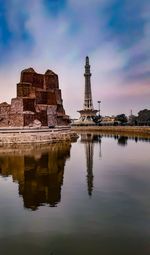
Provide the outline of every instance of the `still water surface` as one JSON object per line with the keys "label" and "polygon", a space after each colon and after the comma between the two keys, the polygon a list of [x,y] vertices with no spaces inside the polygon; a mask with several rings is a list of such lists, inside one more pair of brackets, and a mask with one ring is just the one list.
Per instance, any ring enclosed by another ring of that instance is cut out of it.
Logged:
{"label": "still water surface", "polygon": [[95,134],[88,134],[82,133],[77,142],[72,144],[55,144],[44,150],[36,149],[32,153],[22,152],[0,152],[0,255],[82,255],[128,255],[132,254],[141,255],[146,255],[150,254],[150,139],[143,139]]}

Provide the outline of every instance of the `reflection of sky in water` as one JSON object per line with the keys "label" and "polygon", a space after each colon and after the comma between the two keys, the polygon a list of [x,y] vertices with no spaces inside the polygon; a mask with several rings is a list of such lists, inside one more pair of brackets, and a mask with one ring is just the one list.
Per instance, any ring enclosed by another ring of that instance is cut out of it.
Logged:
{"label": "reflection of sky in water", "polygon": [[[0,244],[0,254],[7,254],[25,254],[51,254],[50,252],[57,254],[72,255],[89,254],[135,254],[142,255],[149,254],[150,222],[150,173],[149,154],[150,142],[138,142],[128,139],[126,146],[120,146],[117,139],[106,137],[102,137],[101,144],[98,142],[93,143],[93,187],[92,196],[88,196],[86,160],[85,153],[86,141],[80,143],[80,138],[77,143],[72,144],[69,160],[65,161],[63,183],[61,187],[61,200],[56,207],[49,207],[48,204],[41,206],[35,211],[23,208],[23,198],[18,196],[18,184],[12,182],[12,177],[0,178]],[[100,158],[100,146],[102,155]]]}

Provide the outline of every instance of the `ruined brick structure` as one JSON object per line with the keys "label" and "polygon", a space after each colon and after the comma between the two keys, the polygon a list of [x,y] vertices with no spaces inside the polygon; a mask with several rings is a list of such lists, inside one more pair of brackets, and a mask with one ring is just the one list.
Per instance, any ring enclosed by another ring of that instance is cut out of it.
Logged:
{"label": "ruined brick structure", "polygon": [[37,123],[41,123],[42,126],[61,125],[67,125],[69,122],[69,117],[65,113],[63,106],[63,102],[61,94],[59,87],[58,75],[51,71],[52,70],[47,70],[45,74],[39,74],[35,72],[33,68],[22,70],[21,74],[20,83],[17,84],[17,97],[12,99],[10,105],[5,102],[0,104],[0,126],[10,126],[14,127],[33,126]]}

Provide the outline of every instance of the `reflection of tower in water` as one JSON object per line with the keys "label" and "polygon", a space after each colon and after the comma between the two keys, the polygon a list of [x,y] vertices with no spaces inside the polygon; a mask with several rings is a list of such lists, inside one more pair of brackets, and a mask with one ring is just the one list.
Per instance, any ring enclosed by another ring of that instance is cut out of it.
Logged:
{"label": "reflection of tower in water", "polygon": [[94,146],[92,142],[93,141],[89,141],[85,143],[86,159],[87,173],[87,177],[88,193],[90,197],[92,195],[93,187],[93,177],[94,179],[93,172],[93,146]]}
{"label": "reflection of tower in water", "polygon": [[93,173],[93,160],[94,148],[93,139],[94,141],[93,137],[94,138],[93,134],[87,133],[82,133],[81,136],[81,143],[84,143],[85,147],[86,161],[87,178],[87,184],[89,197],[90,196],[92,195],[93,187],[93,182],[94,178]]}
{"label": "reflection of tower in water", "polygon": [[101,135],[89,133],[81,133],[81,143],[84,143],[85,147],[86,164],[87,176],[87,182],[88,192],[89,196],[92,196],[92,193],[94,185],[93,182],[94,182],[93,167],[94,148],[94,144],[97,143],[99,143],[100,147],[99,154],[100,159],[102,157],[101,150]]}

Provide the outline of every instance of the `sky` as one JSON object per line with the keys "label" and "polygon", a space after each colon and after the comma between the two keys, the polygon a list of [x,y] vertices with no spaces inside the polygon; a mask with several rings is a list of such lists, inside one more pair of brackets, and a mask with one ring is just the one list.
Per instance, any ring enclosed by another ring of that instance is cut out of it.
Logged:
{"label": "sky", "polygon": [[16,85],[20,79],[20,71],[31,66],[39,73],[44,73],[49,68],[59,75],[59,85],[62,92],[63,102],[66,113],[72,117],[79,117],[77,110],[83,109],[84,91],[84,71],[85,57],[89,55],[92,75],[91,80],[94,109],[98,109],[98,105],[97,101],[101,100],[101,115],[114,115],[124,113],[129,116],[131,109],[135,115],[142,109],[150,109],[150,0],[25,0],[0,0],[0,102],[7,101],[9,104],[12,98],[16,97]]}

